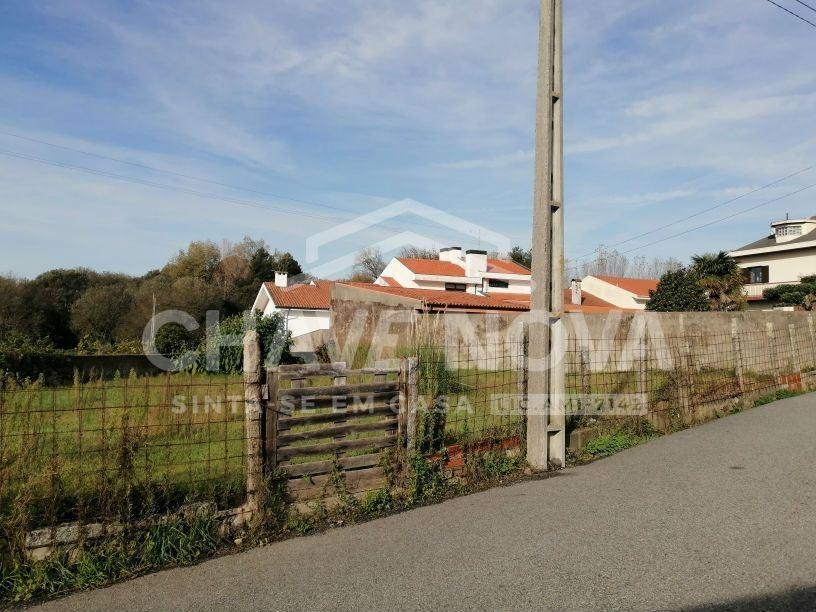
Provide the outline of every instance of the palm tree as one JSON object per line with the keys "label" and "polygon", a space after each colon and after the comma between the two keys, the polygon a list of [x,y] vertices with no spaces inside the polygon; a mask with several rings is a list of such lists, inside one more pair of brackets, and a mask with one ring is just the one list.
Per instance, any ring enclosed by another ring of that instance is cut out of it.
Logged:
{"label": "palm tree", "polygon": [[695,255],[692,259],[692,270],[697,275],[700,286],[704,288],[708,294],[711,310],[720,311],[731,311],[744,309],[746,301],[743,286],[745,281],[743,272],[735,260],[723,251],[716,254]]}

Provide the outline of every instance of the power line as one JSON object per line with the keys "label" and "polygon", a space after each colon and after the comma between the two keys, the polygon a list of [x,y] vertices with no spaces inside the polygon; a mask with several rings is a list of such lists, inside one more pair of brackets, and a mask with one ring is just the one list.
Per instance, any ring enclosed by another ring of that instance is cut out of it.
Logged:
{"label": "power line", "polygon": [[769,200],[732,214],[675,234],[668,236],[656,241],[638,246],[623,252],[620,254],[626,254],[651,246],[657,245],[667,241],[719,223],[739,216],[757,209],[788,198],[813,188],[816,187],[815,183],[770,200]]}
{"label": "power line", "polygon": [[[642,233],[607,246],[614,248],[621,245],[658,232],[673,226],[703,215],[738,201],[765,189],[769,188],[808,171],[816,168],[816,164],[814,164],[766,184],[744,193],[736,197],[685,217],[646,231]],[[576,258],[572,261],[579,261],[585,259],[594,255],[595,251],[592,251]]]}
{"label": "power line", "polygon": [[812,11],[816,12],[816,8],[806,3],[802,0],[794,0]]}
{"label": "power line", "polygon": [[[789,9],[779,4],[773,0],[765,0],[768,2],[784,11],[806,23],[815,28],[816,28],[816,23],[811,21]],[[808,8],[812,8],[810,6],[806,5]]]}

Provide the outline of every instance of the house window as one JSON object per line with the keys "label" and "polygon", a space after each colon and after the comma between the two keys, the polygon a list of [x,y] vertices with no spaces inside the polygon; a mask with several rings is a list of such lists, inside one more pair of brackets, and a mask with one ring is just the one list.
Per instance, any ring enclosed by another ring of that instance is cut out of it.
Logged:
{"label": "house window", "polygon": [[445,291],[456,291],[465,292],[467,287],[466,284],[454,283],[445,283]]}
{"label": "house window", "polygon": [[769,266],[757,266],[753,267],[745,268],[745,281],[750,284],[760,284],[769,282]]}
{"label": "house window", "polygon": [[798,236],[802,235],[802,226],[784,226],[776,229],[776,237],[794,236]]}
{"label": "house window", "polygon": [[488,279],[488,286],[491,288],[502,288],[506,289],[509,288],[509,282],[507,281],[495,279]]}

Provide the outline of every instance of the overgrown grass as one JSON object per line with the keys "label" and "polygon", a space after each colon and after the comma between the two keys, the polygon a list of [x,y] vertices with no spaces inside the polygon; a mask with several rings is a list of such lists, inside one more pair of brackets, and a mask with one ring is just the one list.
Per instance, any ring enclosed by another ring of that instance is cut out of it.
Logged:
{"label": "overgrown grass", "polygon": [[147,530],[135,531],[93,544],[62,549],[44,561],[24,562],[17,559],[0,559],[0,602],[20,603],[73,591],[97,587],[119,580],[171,565],[187,565],[212,554],[227,543],[218,531],[218,525],[211,519],[199,518],[195,519],[178,519],[162,521]]}
{"label": "overgrown grass", "polygon": [[588,458],[599,458],[611,455],[635,446],[654,438],[658,434],[647,428],[646,433],[638,433],[623,429],[604,434],[588,442],[582,453]]}

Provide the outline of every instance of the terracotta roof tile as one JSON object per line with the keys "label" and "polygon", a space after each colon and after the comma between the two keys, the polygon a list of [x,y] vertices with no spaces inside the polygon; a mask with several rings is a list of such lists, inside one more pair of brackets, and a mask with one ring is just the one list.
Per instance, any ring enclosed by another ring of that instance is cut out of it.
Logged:
{"label": "terracotta roof tile", "polygon": [[523,266],[513,261],[497,259],[488,259],[488,272],[509,274],[530,275],[531,271]]}
{"label": "terracotta roof tile", "polygon": [[608,283],[623,289],[632,293],[639,297],[649,297],[651,291],[656,290],[660,280],[654,279],[638,279],[600,275],[594,275],[595,277]]}
{"label": "terracotta roof tile", "polygon": [[276,307],[283,308],[326,310],[330,308],[331,289],[335,281],[317,280],[312,284],[302,284],[294,285],[284,288],[276,286],[274,282],[263,283],[270,294]]}
{"label": "terracotta roof tile", "polygon": [[[612,311],[622,311],[626,312],[630,310],[622,309],[591,294],[586,291],[582,291],[581,305],[572,304],[572,293],[571,289],[564,289],[564,308],[565,312],[582,312],[587,314],[596,313],[606,313]],[[636,312],[632,309],[631,312]]]}
{"label": "terracotta roof tile", "polygon": [[[438,260],[406,258],[396,258],[412,271],[418,274],[430,274],[444,276],[465,276],[464,268],[455,263]],[[487,272],[497,273],[525,275],[530,275],[530,270],[512,261],[490,258],[487,262]]]}
{"label": "terracotta roof tile", "polygon": [[380,279],[381,280],[385,282],[387,286],[394,287],[401,287],[400,283],[395,279],[392,277],[385,276],[381,276]]}
{"label": "terracotta roof tile", "polygon": [[473,309],[480,310],[501,310],[524,311],[529,310],[529,301],[525,302],[514,301],[500,297],[499,294],[484,296],[456,291],[435,290],[397,287],[388,287],[364,283],[348,282],[344,284],[360,288],[422,301],[428,306],[439,308]]}
{"label": "terracotta roof tile", "polygon": [[417,274],[421,274],[445,276],[454,276],[465,277],[464,269],[458,265],[451,262],[437,260],[406,258],[396,258],[400,262],[413,272]]}

